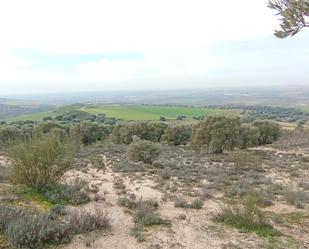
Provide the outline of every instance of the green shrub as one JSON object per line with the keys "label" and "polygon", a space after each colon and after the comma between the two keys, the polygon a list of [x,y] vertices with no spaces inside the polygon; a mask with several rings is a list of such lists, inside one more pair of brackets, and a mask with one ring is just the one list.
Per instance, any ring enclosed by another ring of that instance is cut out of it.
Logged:
{"label": "green shrub", "polygon": [[160,151],[160,147],[156,144],[152,142],[144,140],[138,140],[129,145],[127,153],[130,160],[135,161],[142,161],[142,162],[151,164],[159,155],[161,150]]}
{"label": "green shrub", "polygon": [[183,144],[187,144],[191,138],[192,130],[192,129],[190,126],[186,125],[179,125],[177,126],[173,125],[169,125],[165,131],[163,138],[163,139],[167,141],[168,144],[176,146]]}
{"label": "green shrub", "polygon": [[81,185],[77,184],[71,185],[59,184],[55,185],[55,186],[47,188],[42,188],[41,191],[44,196],[51,202],[57,204],[68,204],[77,205],[89,202],[90,198],[86,192]]}
{"label": "green shrub", "polygon": [[57,133],[52,132],[44,135],[30,137],[17,142],[13,144],[9,147],[9,156],[12,162],[12,177],[16,182],[28,185],[28,186],[38,188],[52,186],[58,182],[65,172],[69,170],[72,164],[74,154],[77,146],[66,137],[62,137]]}
{"label": "green shrub", "polygon": [[63,216],[67,214],[67,212],[64,205],[60,204],[58,204],[54,205],[50,210],[50,213],[51,217],[56,218],[60,216]]}
{"label": "green shrub", "polygon": [[135,223],[133,227],[130,231],[131,236],[134,236],[137,241],[139,242],[143,242],[145,241],[145,237],[143,233],[144,227],[142,224],[136,223]]}

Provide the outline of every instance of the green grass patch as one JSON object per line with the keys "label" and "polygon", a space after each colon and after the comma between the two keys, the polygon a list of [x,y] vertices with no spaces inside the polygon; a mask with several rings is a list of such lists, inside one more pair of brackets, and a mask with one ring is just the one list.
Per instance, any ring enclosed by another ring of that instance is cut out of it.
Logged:
{"label": "green grass patch", "polygon": [[41,192],[35,189],[28,187],[24,185],[13,185],[8,184],[4,185],[0,185],[0,196],[3,196],[8,197],[7,200],[3,201],[3,203],[7,203],[14,206],[19,207],[21,207],[29,210],[38,209],[43,211],[48,210],[53,206],[52,202],[47,199]]}
{"label": "green grass patch", "polygon": [[43,193],[38,190],[32,188],[26,187],[23,188],[16,191],[17,194],[25,199],[30,201],[35,202],[45,209],[50,209],[54,204],[46,198],[43,194]]}

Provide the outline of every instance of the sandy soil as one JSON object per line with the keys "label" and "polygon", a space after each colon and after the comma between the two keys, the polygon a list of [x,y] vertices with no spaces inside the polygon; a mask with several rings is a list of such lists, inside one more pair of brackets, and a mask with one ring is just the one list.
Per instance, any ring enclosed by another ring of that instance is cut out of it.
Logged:
{"label": "sandy soil", "polygon": [[[213,217],[217,214],[220,209],[220,200],[206,200],[201,210],[175,208],[173,202],[169,200],[162,201],[163,193],[157,188],[154,180],[149,176],[142,176],[136,177],[114,173],[111,169],[111,161],[106,161],[105,157],[105,162],[107,166],[105,170],[98,170],[88,165],[87,173],[74,170],[70,171],[65,177],[66,181],[72,181],[77,177],[87,180],[90,185],[97,185],[99,189],[98,194],[102,200],[88,204],[83,208],[92,208],[96,206],[105,210],[110,215],[112,228],[110,231],[93,235],[85,235],[77,236],[70,244],[63,247],[67,249],[84,248],[135,249],[158,248],[193,249],[206,249],[253,248],[269,248],[269,243],[264,239],[252,233],[242,233],[235,229],[218,224],[213,222]],[[158,211],[161,216],[172,221],[171,227],[161,226],[157,226],[146,229],[146,241],[142,243],[138,243],[134,237],[130,235],[130,230],[133,226],[132,217],[125,208],[117,206],[117,199],[121,196],[113,186],[115,181],[119,178],[123,180],[127,194],[130,195],[134,194],[138,198],[158,200],[161,206]],[[298,210],[286,204],[277,203],[263,211],[266,211],[280,214],[297,212]],[[308,233],[305,229],[304,234],[294,231],[294,235],[301,241],[299,248],[309,248],[304,246],[309,245],[307,237]],[[283,241],[281,248],[286,248],[288,243]],[[185,215],[185,219],[179,219],[180,215]],[[272,177],[276,179],[276,173]]]}

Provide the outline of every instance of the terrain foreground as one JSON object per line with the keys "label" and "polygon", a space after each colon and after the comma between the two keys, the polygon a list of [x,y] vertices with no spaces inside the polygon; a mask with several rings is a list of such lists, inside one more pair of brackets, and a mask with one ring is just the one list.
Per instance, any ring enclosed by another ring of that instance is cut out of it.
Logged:
{"label": "terrain foreground", "polygon": [[[104,210],[110,219],[111,225],[109,229],[81,234],[74,237],[72,241],[67,244],[52,247],[65,249],[86,248],[134,249],[139,248],[188,248],[193,249],[222,248],[309,248],[309,218],[308,199],[309,161],[309,144],[294,144],[281,138],[276,144],[251,149],[246,152],[255,159],[244,166],[235,159],[236,152],[220,155],[196,154],[187,146],[172,147],[165,145],[164,154],[151,165],[129,162],[126,157],[126,145],[117,145],[108,142],[82,148],[80,152],[80,159],[75,168],[66,173],[62,183],[74,184],[78,181],[85,182],[91,199],[89,203],[77,207],[65,206],[69,210]],[[229,200],[240,200],[245,196],[255,197],[260,210],[268,225],[249,227],[222,219],[222,211],[226,205],[232,205]],[[8,183],[1,183],[0,188],[1,202],[42,211],[49,208],[49,204],[40,198],[27,194]],[[137,203],[152,201],[155,207],[156,220],[151,222],[143,220],[143,227],[136,221]],[[10,167],[10,161],[4,156],[0,157],[2,167]],[[2,248],[11,248],[4,240]]]}

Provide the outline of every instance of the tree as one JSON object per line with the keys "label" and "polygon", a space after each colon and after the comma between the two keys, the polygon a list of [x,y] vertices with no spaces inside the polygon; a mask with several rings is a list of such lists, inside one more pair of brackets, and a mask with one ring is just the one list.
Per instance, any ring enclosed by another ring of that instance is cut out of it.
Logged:
{"label": "tree", "polygon": [[61,125],[55,122],[43,122],[34,127],[33,133],[37,135],[50,133],[51,132],[54,130],[61,130],[65,133],[66,133],[68,132],[68,128]]}
{"label": "tree", "polygon": [[249,147],[253,147],[259,145],[259,140],[261,135],[258,128],[249,124],[242,124],[240,127],[240,141],[239,145],[241,149],[244,149]]}
{"label": "tree", "polygon": [[289,36],[293,36],[299,32],[302,28],[309,27],[309,21],[308,23],[309,13],[309,0],[272,0],[267,4],[271,9],[275,9],[277,11],[277,15],[281,15],[281,20],[282,22],[280,26],[282,30],[276,30],[275,35],[279,38],[285,38]]}
{"label": "tree", "polygon": [[74,126],[73,131],[73,132],[76,136],[80,138],[81,142],[85,145],[89,145],[98,141],[104,140],[111,132],[111,130],[110,126],[108,126],[102,125],[96,122],[86,121],[82,121],[82,122]]}
{"label": "tree", "polygon": [[260,134],[259,139],[258,138],[260,146],[261,145],[266,144],[270,144],[277,140],[280,136],[281,130],[280,131],[280,127],[278,124],[271,121],[264,120],[266,121],[260,120],[262,121],[255,121],[253,124],[258,130]]}
{"label": "tree", "polygon": [[9,145],[9,143],[15,140],[20,137],[20,130],[14,126],[2,126],[4,127],[0,127],[0,148],[3,148]]}
{"label": "tree", "polygon": [[148,140],[154,142],[159,142],[167,127],[167,124],[166,124],[162,122],[148,122],[142,121],[144,122],[130,122],[119,124],[115,126],[112,132],[112,138],[115,143],[121,143],[130,144],[133,140],[133,136],[137,136],[139,138],[144,140]]}
{"label": "tree", "polygon": [[186,125],[170,125],[166,130],[164,135],[163,138],[168,144],[176,146],[183,144],[185,144],[190,140],[192,132],[192,128],[190,126]]}
{"label": "tree", "polygon": [[239,145],[240,127],[240,122],[239,118],[225,117],[210,117],[203,121],[202,121],[194,127],[193,132],[192,141],[192,145],[195,150],[200,151],[205,147],[209,152],[214,153],[221,153],[225,150],[232,150]]}

